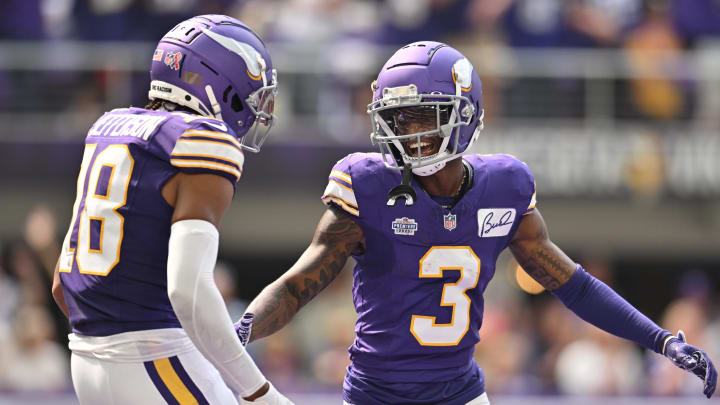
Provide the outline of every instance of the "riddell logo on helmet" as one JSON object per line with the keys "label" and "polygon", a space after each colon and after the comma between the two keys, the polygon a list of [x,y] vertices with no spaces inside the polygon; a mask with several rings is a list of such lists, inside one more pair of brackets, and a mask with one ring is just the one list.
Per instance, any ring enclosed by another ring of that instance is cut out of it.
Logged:
{"label": "riddell logo on helmet", "polygon": [[180,68],[180,62],[183,58],[183,54],[180,52],[168,52],[165,56],[164,60],[164,64],[168,66],[172,69],[175,70],[179,70]]}

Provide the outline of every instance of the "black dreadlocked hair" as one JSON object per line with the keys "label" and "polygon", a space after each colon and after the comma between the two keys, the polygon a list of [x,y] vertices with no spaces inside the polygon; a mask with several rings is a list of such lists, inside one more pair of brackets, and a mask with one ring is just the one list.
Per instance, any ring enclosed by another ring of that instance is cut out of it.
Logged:
{"label": "black dreadlocked hair", "polygon": [[199,114],[198,112],[189,108],[163,99],[157,98],[153,100],[149,100],[144,108],[150,110],[158,110],[163,109],[167,111],[179,111],[186,112],[192,114]]}

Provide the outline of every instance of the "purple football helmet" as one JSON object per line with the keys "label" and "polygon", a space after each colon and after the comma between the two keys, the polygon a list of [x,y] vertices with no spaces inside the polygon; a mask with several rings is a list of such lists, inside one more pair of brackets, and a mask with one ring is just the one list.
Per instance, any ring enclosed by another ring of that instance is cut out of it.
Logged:
{"label": "purple football helmet", "polygon": [[[224,121],[236,134],[244,148],[253,152],[259,151],[274,122],[274,99],[277,93],[277,75],[264,44],[255,32],[242,22],[224,15],[203,15],[191,18],[178,24],[160,40],[152,59],[149,97],[152,101],[157,98],[167,100],[191,109],[199,114]],[[251,128],[253,133],[247,134]]]}
{"label": "purple football helmet", "polygon": [[[386,62],[372,87],[374,94],[373,101],[368,106],[373,128],[371,139],[374,144],[378,144],[387,166],[391,168],[401,169],[408,164],[415,174],[423,176],[431,175],[444,167],[447,161],[455,158],[467,151],[477,138],[483,126],[481,82],[471,63],[460,52],[444,43],[424,41],[410,44],[401,48]],[[426,119],[428,111],[435,115],[433,119],[436,128],[420,132],[399,134],[399,119],[411,120],[421,116],[423,110]],[[441,140],[439,151],[429,156],[421,156],[422,137],[436,134]],[[417,139],[417,153],[407,153],[402,143]]]}

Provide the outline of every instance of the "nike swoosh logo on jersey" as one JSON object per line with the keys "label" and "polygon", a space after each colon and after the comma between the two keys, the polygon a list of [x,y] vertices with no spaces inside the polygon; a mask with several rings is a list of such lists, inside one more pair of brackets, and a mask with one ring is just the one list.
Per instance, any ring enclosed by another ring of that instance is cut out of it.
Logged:
{"label": "nike swoosh logo on jersey", "polygon": [[224,123],[219,124],[215,124],[210,122],[206,122],[206,124],[220,130],[220,131],[227,132],[228,129]]}

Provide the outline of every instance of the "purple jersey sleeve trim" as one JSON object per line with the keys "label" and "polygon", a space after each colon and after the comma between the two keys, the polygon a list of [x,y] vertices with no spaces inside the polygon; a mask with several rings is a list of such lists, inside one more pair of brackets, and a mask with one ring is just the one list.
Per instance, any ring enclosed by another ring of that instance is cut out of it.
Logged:
{"label": "purple jersey sleeve trim", "polygon": [[582,319],[613,335],[630,340],[658,353],[662,353],[662,348],[665,338],[672,333],[661,328],[631,305],[608,286],[585,271],[579,264],[574,274],[566,283],[552,293],[562,301],[566,306]]}

